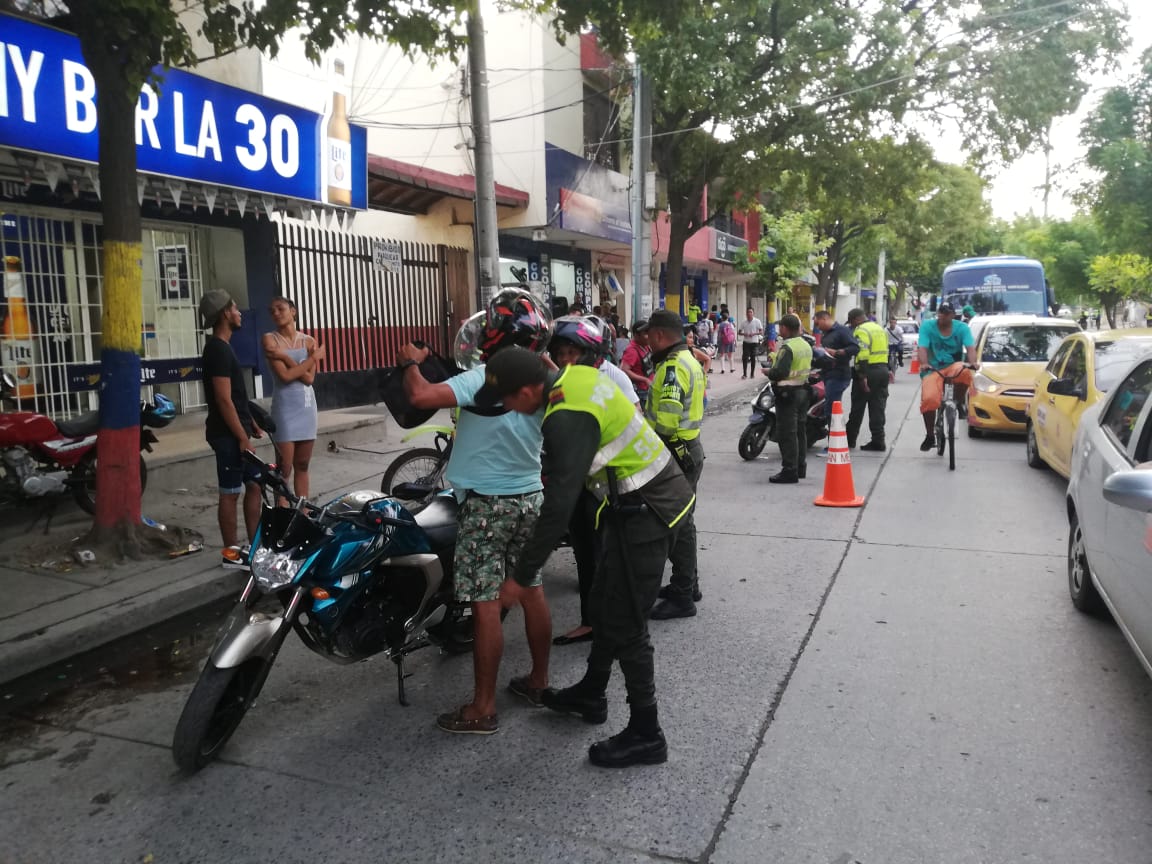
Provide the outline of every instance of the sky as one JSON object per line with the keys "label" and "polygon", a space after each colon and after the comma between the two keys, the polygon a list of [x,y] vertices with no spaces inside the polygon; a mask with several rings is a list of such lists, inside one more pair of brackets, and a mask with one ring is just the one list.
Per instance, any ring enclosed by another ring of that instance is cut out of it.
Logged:
{"label": "sky", "polygon": [[[1055,120],[1052,137],[1053,145],[1052,164],[1059,172],[1055,179],[1060,189],[1054,190],[1049,201],[1049,215],[1058,218],[1068,218],[1077,211],[1071,196],[1090,175],[1076,166],[1083,156],[1083,149],[1079,144],[1080,126],[1099,98],[1101,92],[1125,82],[1135,69],[1140,54],[1152,44],[1152,0],[1122,0],[1130,15],[1129,34],[1131,44],[1119,67],[1110,73],[1091,78],[1090,90],[1076,115]],[[1018,215],[1043,214],[1043,196],[1041,188],[1045,175],[1045,159],[1041,153],[1027,155],[998,173],[993,179],[987,195],[995,216],[1009,220]],[[943,145],[938,152],[939,156],[950,161],[962,161],[958,146]]]}

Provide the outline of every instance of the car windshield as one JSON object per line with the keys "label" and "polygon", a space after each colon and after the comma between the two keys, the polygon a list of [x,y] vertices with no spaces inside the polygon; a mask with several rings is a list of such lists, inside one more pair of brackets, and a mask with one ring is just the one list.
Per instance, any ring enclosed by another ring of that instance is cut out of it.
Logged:
{"label": "car windshield", "polygon": [[1047,362],[1063,340],[1069,333],[1078,332],[1078,328],[1069,328],[1029,325],[1016,326],[988,326],[981,361],[990,363],[1033,362]]}
{"label": "car windshield", "polygon": [[1152,351],[1152,337],[1146,339],[1135,338],[1106,342],[1097,342],[1095,348],[1095,381],[1097,389],[1102,392],[1108,392],[1115,386],[1134,358]]}
{"label": "car windshield", "polygon": [[903,323],[898,325],[905,334],[918,334],[918,325],[914,323],[909,322],[907,323]]}
{"label": "car windshield", "polygon": [[1036,265],[1004,264],[950,270],[944,274],[942,298],[952,303],[957,310],[970,304],[978,315],[1012,313],[1045,315],[1047,307],[1046,292],[1042,268]]}

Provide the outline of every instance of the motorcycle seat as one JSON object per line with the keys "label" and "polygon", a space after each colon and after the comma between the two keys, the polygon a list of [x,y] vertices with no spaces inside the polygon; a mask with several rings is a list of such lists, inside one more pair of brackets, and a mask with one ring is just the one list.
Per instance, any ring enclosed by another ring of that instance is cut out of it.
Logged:
{"label": "motorcycle seat", "polygon": [[59,421],[56,425],[59,432],[62,436],[73,438],[81,438],[97,433],[99,426],[99,413],[95,411],[90,411],[68,420]]}
{"label": "motorcycle seat", "polygon": [[438,495],[433,499],[415,515],[415,521],[425,533],[432,548],[438,550],[453,546],[457,540],[459,506],[452,495]]}

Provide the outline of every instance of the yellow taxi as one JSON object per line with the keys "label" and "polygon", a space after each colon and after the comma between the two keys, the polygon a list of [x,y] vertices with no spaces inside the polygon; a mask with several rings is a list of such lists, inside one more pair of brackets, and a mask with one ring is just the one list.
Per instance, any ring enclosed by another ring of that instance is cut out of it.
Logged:
{"label": "yellow taxi", "polygon": [[1036,379],[1067,336],[1082,332],[1075,322],[1053,317],[1026,315],[998,315],[987,318],[977,341],[977,355],[980,365],[969,391],[967,416],[969,437],[979,437],[985,432],[1022,433],[1026,431],[1027,411],[1032,400]]}
{"label": "yellow taxi", "polygon": [[1076,333],[1066,338],[1036,381],[1036,394],[1028,411],[1026,452],[1028,464],[1035,468],[1050,467],[1064,477],[1070,477],[1073,443],[1077,426],[1084,411],[1099,400],[1113,387],[1135,359],[1152,351],[1152,328],[1130,328]]}

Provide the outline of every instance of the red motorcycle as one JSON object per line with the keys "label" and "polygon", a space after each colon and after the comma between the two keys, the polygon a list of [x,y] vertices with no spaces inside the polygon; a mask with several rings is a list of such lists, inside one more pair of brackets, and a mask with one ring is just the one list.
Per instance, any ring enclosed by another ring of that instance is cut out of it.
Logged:
{"label": "red motorcycle", "polygon": [[[46,416],[30,412],[0,413],[0,504],[19,504],[56,495],[71,493],[79,506],[90,514],[95,512],[96,482],[96,448],[99,417],[96,411],[88,412],[70,420],[57,422]],[[153,402],[141,405],[141,450],[150,452],[157,439],[151,429],[166,427],[175,415],[175,405],[163,395],[155,395]],[[0,378],[0,399],[11,404],[17,383],[5,372]],[[140,457],[141,492],[145,487],[147,476],[146,462]]]}

